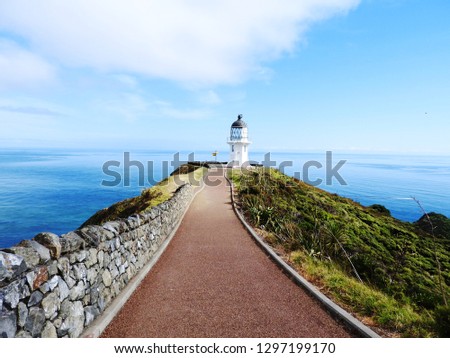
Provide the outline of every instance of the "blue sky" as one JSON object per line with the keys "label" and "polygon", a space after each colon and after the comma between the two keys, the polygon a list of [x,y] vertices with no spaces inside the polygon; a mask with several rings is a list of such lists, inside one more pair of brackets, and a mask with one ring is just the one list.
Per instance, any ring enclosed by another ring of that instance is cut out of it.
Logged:
{"label": "blue sky", "polygon": [[117,0],[82,0],[71,2],[52,0],[0,0],[0,147],[111,148],[121,149],[212,150],[227,151],[226,139],[230,125],[240,112],[248,123],[254,151],[335,151],[350,152],[450,154],[450,2],[446,0],[266,0],[187,1]]}

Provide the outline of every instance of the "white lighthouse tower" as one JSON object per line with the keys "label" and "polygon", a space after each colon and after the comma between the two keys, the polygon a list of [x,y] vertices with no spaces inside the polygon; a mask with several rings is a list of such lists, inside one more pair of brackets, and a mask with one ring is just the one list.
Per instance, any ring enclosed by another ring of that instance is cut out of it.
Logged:
{"label": "white lighthouse tower", "polygon": [[248,130],[247,125],[242,119],[242,115],[240,114],[235,122],[232,123],[230,132],[230,136],[227,142],[230,146],[230,157],[229,166],[236,166],[249,165],[248,147],[251,143],[248,138]]}

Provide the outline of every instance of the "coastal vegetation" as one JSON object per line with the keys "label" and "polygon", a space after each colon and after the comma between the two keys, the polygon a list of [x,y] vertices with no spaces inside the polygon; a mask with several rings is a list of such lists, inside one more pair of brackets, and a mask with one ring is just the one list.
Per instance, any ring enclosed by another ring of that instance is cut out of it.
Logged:
{"label": "coastal vegetation", "polygon": [[447,305],[450,292],[450,220],[444,216],[436,214],[425,215],[415,223],[403,222],[392,217],[387,209],[380,205],[365,207],[349,199],[332,194],[271,169],[265,168],[256,168],[251,170],[231,170],[229,175],[235,186],[238,204],[249,222],[254,226],[262,237],[299,272],[315,284],[326,294],[385,336],[426,337],[449,336],[450,311]]}
{"label": "coastal vegetation", "polygon": [[185,164],[176,169],[170,176],[163,180],[153,187],[144,189],[139,196],[123,200],[97,212],[81,225],[81,227],[89,225],[100,225],[106,222],[116,220],[120,218],[126,218],[134,214],[144,212],[159,204],[164,202],[171,198],[178,188],[187,183],[196,186],[200,185],[201,180],[208,168],[199,165]]}

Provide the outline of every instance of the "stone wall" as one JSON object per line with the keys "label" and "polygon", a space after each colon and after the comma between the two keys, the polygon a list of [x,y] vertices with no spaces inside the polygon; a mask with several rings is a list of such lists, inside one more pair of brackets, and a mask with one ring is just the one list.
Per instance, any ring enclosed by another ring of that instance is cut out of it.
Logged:
{"label": "stone wall", "polygon": [[31,240],[26,240],[6,250],[0,251],[0,337],[78,337],[105,309],[135,275],[152,257],[166,238],[172,233],[194,195],[194,188],[187,184],[179,188],[170,200],[155,207],[146,213],[132,216],[126,219],[106,223],[102,226],[88,226],[61,236],[50,233],[40,233]]}

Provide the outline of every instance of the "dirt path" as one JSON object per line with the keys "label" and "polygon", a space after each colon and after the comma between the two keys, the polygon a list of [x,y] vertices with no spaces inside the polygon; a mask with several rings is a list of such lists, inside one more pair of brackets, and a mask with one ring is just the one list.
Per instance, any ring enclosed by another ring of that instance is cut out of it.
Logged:
{"label": "dirt path", "polygon": [[195,198],[175,236],[163,255],[119,313],[103,333],[102,337],[350,337],[349,333],[332,319],[318,304],[281,272],[278,268],[256,245],[233,212],[228,188],[222,173],[209,173],[210,181],[217,180],[220,186],[207,186]]}

